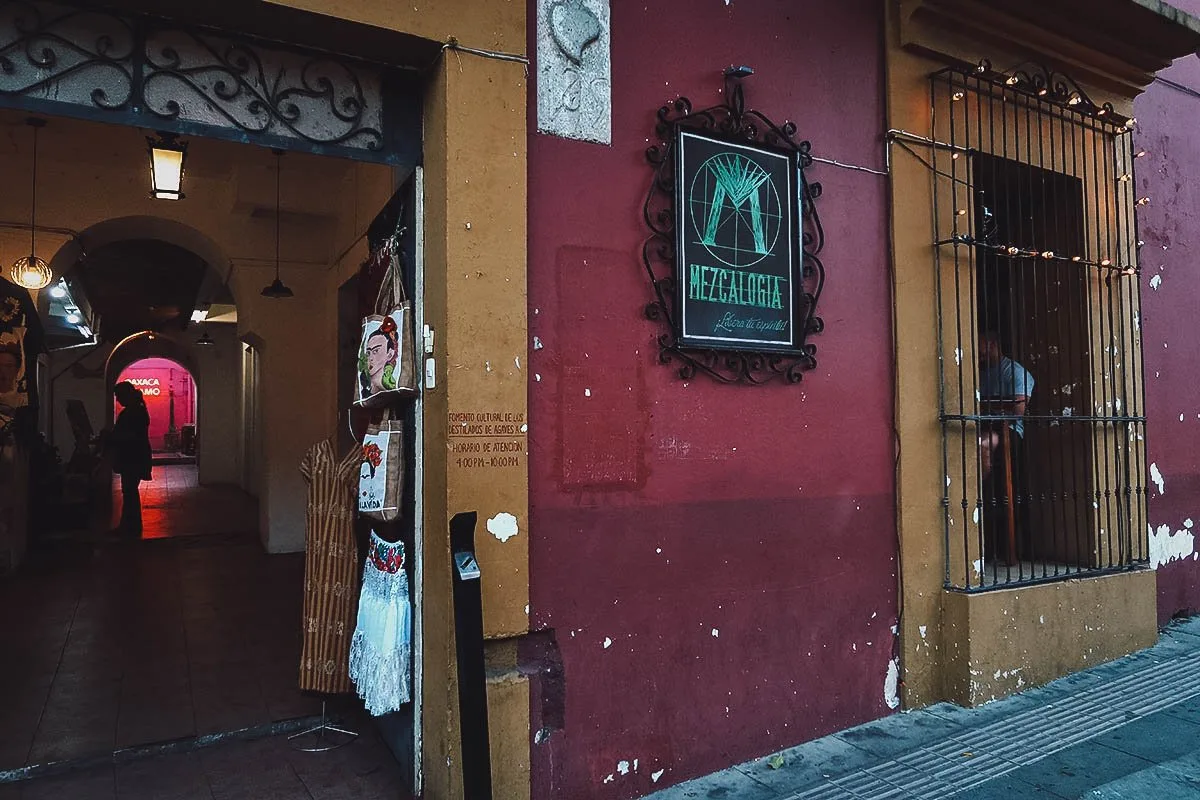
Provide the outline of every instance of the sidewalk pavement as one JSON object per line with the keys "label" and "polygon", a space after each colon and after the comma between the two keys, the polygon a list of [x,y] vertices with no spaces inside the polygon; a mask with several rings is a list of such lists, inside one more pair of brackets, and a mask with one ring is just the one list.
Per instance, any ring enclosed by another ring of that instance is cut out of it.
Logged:
{"label": "sidewalk pavement", "polygon": [[1022,800],[1200,800],[1200,616],[1165,628],[1157,646],[973,710],[945,703],[920,710],[897,714],[657,792],[645,800],[910,800]]}

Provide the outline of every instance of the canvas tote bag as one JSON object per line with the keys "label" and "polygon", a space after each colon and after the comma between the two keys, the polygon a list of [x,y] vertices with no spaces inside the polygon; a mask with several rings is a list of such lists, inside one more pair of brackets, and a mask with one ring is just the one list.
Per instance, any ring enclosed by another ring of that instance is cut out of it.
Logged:
{"label": "canvas tote bag", "polygon": [[390,523],[399,517],[403,491],[404,460],[403,421],[391,419],[390,410],[384,412],[383,419],[378,423],[370,423],[362,442],[362,454],[358,486],[358,511],[367,518]]}
{"label": "canvas tote bag", "polygon": [[417,392],[412,307],[411,301],[405,296],[403,276],[396,243],[388,243],[385,255],[389,264],[381,282],[375,305],[375,313],[363,318],[356,377],[355,405],[365,408],[382,408],[400,398],[414,396]]}

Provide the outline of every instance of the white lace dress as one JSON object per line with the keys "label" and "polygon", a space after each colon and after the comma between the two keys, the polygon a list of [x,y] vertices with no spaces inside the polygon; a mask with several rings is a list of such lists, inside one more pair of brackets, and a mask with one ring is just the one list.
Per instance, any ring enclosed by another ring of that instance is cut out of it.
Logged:
{"label": "white lace dress", "polygon": [[365,561],[356,628],[350,645],[349,674],[368,710],[374,717],[395,711],[411,700],[411,668],[412,612],[403,543],[386,543],[373,532]]}

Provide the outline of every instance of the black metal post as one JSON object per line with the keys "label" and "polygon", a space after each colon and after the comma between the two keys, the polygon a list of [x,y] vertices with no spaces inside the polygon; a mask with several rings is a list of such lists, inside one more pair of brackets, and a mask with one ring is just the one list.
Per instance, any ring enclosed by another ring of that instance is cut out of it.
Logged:
{"label": "black metal post", "polygon": [[484,649],[482,602],[479,565],[476,559],[474,542],[477,513],[470,512],[455,515],[450,522],[454,613],[455,617],[463,781],[465,800],[492,800],[489,734]]}

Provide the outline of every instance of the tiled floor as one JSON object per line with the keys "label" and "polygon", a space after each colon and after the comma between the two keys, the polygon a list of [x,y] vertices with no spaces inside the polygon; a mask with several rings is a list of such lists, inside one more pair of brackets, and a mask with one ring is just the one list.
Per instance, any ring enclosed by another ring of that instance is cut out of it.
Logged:
{"label": "tiled floor", "polygon": [[[249,532],[257,529],[257,508],[253,499],[236,487],[226,486],[199,487],[195,465],[165,465],[152,468],[153,480],[142,484],[140,488],[143,510],[143,539],[204,535],[215,532]],[[114,493],[112,527],[116,527],[120,514],[120,479],[114,475]]]}
{"label": "tiled floor", "polygon": [[[5,642],[0,659],[0,771],[109,754],[122,748],[248,728],[320,713],[320,700],[297,690],[304,555],[265,555],[255,532],[255,502],[234,488],[197,487],[191,467],[161,467],[143,488],[145,534],[143,542],[84,535],[31,555],[19,575],[0,583],[0,634]],[[0,798],[266,798],[399,797],[396,762],[377,740],[366,736],[337,754],[294,754],[280,737],[252,742],[227,742],[210,749],[73,772],[66,776],[0,785]],[[355,728],[371,731],[369,719]],[[143,788],[161,784],[163,792]]]}
{"label": "tiled floor", "polygon": [[0,784],[0,800],[360,800],[402,800],[409,797],[401,783],[390,753],[366,724],[355,727],[366,732],[347,747],[324,753],[306,753],[293,750],[284,737],[229,742],[185,753],[157,756],[120,764],[81,769],[60,776],[10,784]]}

